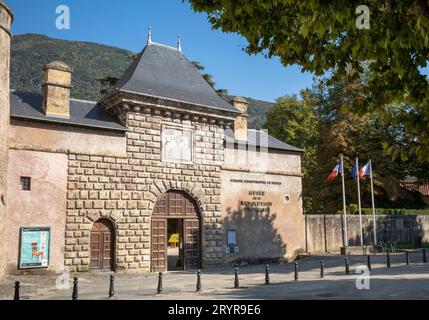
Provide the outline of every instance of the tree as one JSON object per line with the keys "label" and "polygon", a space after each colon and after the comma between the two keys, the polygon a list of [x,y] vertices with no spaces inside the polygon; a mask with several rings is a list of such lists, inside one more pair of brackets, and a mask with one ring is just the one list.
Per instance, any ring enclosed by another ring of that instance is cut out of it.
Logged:
{"label": "tree", "polygon": [[[401,127],[397,127],[386,121],[377,113],[355,114],[348,112],[349,107],[360,88],[365,83],[357,81],[328,84],[330,81],[322,80],[315,84],[312,92],[317,97],[319,114],[322,120],[320,135],[322,141],[318,158],[319,167],[313,174],[315,180],[314,189],[315,203],[321,203],[319,210],[326,211],[334,211],[341,208],[339,201],[342,192],[340,178],[330,184],[326,179],[327,173],[331,171],[339,153],[345,154],[346,189],[348,202],[357,203],[357,197],[356,182],[350,178],[350,173],[354,164],[354,158],[359,157],[362,167],[369,158],[373,161],[374,177],[374,189],[377,207],[393,207],[418,208],[425,206],[417,196],[409,192],[401,186],[402,182],[410,172],[410,167],[422,167],[414,159],[398,158],[393,160],[383,149],[383,145],[399,144],[406,146],[408,140]],[[362,204],[367,207],[371,207],[370,188],[367,178],[361,182]],[[397,107],[392,105],[385,108],[394,109]]]}
{"label": "tree", "polygon": [[267,120],[265,126],[269,133],[281,140],[300,147],[305,150],[302,163],[303,175],[303,189],[304,207],[310,211],[309,199],[310,193],[307,191],[311,189],[313,168],[317,167],[317,158],[318,146],[320,143],[319,135],[320,123],[317,114],[315,101],[308,90],[301,91],[301,101],[296,95],[288,96],[284,96],[277,99],[275,104],[267,114]]}
{"label": "tree", "polygon": [[265,126],[270,134],[281,140],[303,148],[305,151],[302,161],[303,181],[303,199],[305,212],[313,212],[312,192],[314,167],[317,168],[317,157],[320,141],[319,137],[320,123],[317,112],[316,102],[309,90],[301,90],[301,101],[296,95],[288,96],[284,96],[277,99],[275,104],[267,114],[267,120]]}
{"label": "tree", "polygon": [[111,87],[112,87],[120,80],[118,79],[120,78],[116,77],[107,76],[102,78],[97,78],[96,81],[98,81],[100,84],[100,94],[103,95],[107,93]]}
{"label": "tree", "polygon": [[[261,1],[227,0],[189,0],[194,10],[198,12],[206,12],[213,28],[242,35],[249,42],[245,50],[250,54],[262,53],[269,57],[278,56],[284,65],[298,64],[302,66],[302,70],[312,72],[318,76],[331,72],[330,82],[359,79],[367,66],[367,78],[364,86],[359,87],[359,93],[349,105],[349,110],[360,114],[375,111],[386,121],[403,127],[412,138],[404,150],[401,145],[393,144],[386,148],[392,155],[406,157],[414,156],[421,161],[429,162],[429,93],[429,83],[420,69],[426,67],[429,53],[429,3],[425,0],[396,1],[392,0],[333,0],[329,1],[311,0],[306,1],[294,0]],[[356,13],[356,8],[361,5],[366,5],[370,12],[369,30],[357,27],[356,21],[359,17]],[[389,113],[385,107],[393,103],[399,103],[403,107],[395,113]]]}
{"label": "tree", "polygon": [[201,74],[203,77],[207,82],[216,92],[220,97],[225,98],[228,96],[228,90],[226,89],[216,89],[216,82],[214,82],[213,77],[211,74],[203,73],[205,70],[205,66],[203,66],[200,62],[196,61],[191,61],[191,62],[194,66]]}
{"label": "tree", "polygon": [[[403,144],[406,139],[401,130],[384,121],[378,114],[370,113],[359,115],[347,112],[348,107],[363,83],[357,81],[353,82],[339,82],[331,84],[324,78],[316,80],[312,88],[301,92],[301,101],[296,96],[279,98],[267,117],[266,126],[271,134],[278,138],[304,148],[305,152],[303,160],[303,190],[304,208],[307,213],[321,212],[326,213],[334,213],[341,209],[342,205],[341,197],[342,193],[341,180],[337,179],[332,182],[327,182],[327,177],[339,160],[340,152],[345,156],[346,188],[347,201],[357,203],[356,183],[349,175],[354,164],[355,157],[359,157],[362,165],[369,159],[373,159],[376,205],[380,207],[409,207],[418,208],[423,205],[420,200],[401,187],[401,182],[411,171],[416,172],[421,171],[422,166],[418,166],[409,159],[405,160],[398,158],[394,160],[383,151],[383,144],[389,144],[396,143]],[[367,180],[362,180],[361,185],[363,206],[371,207],[370,186]]]}
{"label": "tree", "polygon": [[[102,95],[106,94],[109,90],[111,88],[120,80],[120,78],[111,76],[108,76],[104,77],[95,79],[96,81],[100,83],[100,94]],[[138,58],[139,54],[137,53],[133,53],[127,56],[127,60],[131,63],[136,59]]]}

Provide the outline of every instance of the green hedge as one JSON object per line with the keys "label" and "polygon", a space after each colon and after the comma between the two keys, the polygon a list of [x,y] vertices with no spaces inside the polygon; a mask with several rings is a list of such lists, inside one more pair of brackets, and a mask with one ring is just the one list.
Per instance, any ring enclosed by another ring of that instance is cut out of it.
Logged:
{"label": "green hedge", "polygon": [[[391,209],[381,208],[377,208],[375,209],[376,215],[429,215],[429,209]],[[358,206],[355,204],[350,204],[347,208],[347,213],[352,215],[357,214],[358,214]],[[362,208],[362,214],[367,215],[372,215],[372,208]],[[341,211],[338,211],[338,215],[343,213],[342,209]]]}
{"label": "green hedge", "polygon": [[412,249],[429,248],[429,243],[425,242],[424,242],[419,245],[415,243],[397,243],[396,248],[396,250],[401,249],[405,250]]}

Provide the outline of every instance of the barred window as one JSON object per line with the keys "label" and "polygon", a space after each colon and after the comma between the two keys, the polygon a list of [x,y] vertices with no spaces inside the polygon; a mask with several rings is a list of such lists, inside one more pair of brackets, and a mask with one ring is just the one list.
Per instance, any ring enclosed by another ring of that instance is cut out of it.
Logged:
{"label": "barred window", "polygon": [[20,180],[20,190],[25,191],[30,191],[31,189],[31,178],[29,177],[21,177]]}

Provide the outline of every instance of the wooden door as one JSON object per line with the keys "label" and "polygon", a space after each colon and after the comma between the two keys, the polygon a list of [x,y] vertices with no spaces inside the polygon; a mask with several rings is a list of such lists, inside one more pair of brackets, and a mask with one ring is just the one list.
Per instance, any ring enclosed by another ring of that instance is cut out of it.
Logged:
{"label": "wooden door", "polygon": [[167,219],[163,219],[153,218],[151,222],[151,272],[156,272],[165,271],[167,268]]}
{"label": "wooden door", "polygon": [[193,199],[183,192],[179,191],[169,191],[159,197],[155,205],[151,221],[151,272],[167,271],[167,238],[168,228],[167,219],[180,219],[183,223],[183,243],[181,244],[183,248],[180,254],[183,252],[185,269],[201,268],[201,227],[199,211]]}
{"label": "wooden door", "polygon": [[184,249],[185,269],[196,269],[201,268],[201,236],[200,221],[197,219],[184,219]]}
{"label": "wooden door", "polygon": [[113,261],[114,253],[114,238],[113,227],[109,220],[103,219],[96,221],[91,229],[90,242],[90,269],[107,270],[111,270],[114,266]]}

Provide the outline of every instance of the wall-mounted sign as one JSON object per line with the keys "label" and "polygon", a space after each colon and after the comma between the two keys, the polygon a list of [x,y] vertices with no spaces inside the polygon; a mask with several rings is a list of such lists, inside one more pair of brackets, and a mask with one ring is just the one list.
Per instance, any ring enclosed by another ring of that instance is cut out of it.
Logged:
{"label": "wall-mounted sign", "polygon": [[230,249],[230,253],[239,253],[239,247],[237,246],[232,246],[228,249]]}
{"label": "wall-mounted sign", "polygon": [[48,227],[46,228],[21,228],[20,241],[20,252],[19,267],[20,269],[41,268],[47,268],[49,265],[50,243],[50,228]]}
{"label": "wall-mounted sign", "polygon": [[228,246],[235,246],[237,244],[236,233],[237,233],[236,230],[228,230],[227,233],[227,242]]}
{"label": "wall-mounted sign", "polygon": [[251,213],[255,214],[262,213],[269,213],[270,209],[273,205],[273,201],[265,200],[267,196],[265,191],[254,191],[250,190],[252,191],[248,191],[248,194],[249,198],[245,200],[240,200],[240,204],[243,208],[246,213]]}
{"label": "wall-mounted sign", "polygon": [[225,253],[228,254],[238,253],[240,252],[239,247],[240,246],[228,246],[230,247],[225,247]]}

